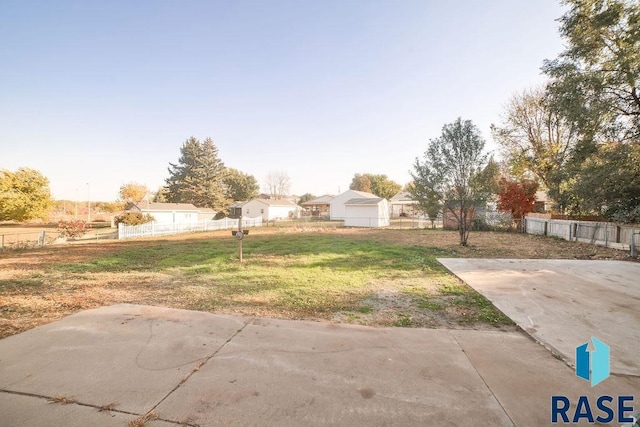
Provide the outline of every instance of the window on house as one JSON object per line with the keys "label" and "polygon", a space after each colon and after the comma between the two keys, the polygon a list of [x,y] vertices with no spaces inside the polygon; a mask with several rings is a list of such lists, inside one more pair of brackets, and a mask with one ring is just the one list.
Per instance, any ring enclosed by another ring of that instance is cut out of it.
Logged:
{"label": "window on house", "polygon": [[264,214],[264,209],[261,209],[261,214]]}
{"label": "window on house", "polygon": [[248,215],[250,211],[249,210],[248,208],[246,211],[247,216]]}

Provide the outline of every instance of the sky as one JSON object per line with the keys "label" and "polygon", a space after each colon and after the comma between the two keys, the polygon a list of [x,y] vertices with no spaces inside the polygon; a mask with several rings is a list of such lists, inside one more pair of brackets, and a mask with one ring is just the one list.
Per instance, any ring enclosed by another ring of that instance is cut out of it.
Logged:
{"label": "sky", "polygon": [[557,0],[419,1],[343,0],[199,1],[64,1],[0,0],[0,169],[35,168],[48,178],[55,199],[114,201],[122,184],[137,181],[154,191],[164,184],[169,163],[177,163],[182,143],[192,135],[201,140],[211,136],[225,165],[251,174],[264,186],[269,171],[284,171],[291,179],[291,194],[336,194],[347,189],[355,173],[385,174],[402,185],[409,182],[413,161],[425,151],[430,140],[439,137],[443,126],[461,117],[479,127],[488,151],[498,152],[489,132],[491,123],[500,124],[505,104],[513,94],[546,81],[540,71],[544,59],[553,59],[564,49],[556,21],[564,11]]}

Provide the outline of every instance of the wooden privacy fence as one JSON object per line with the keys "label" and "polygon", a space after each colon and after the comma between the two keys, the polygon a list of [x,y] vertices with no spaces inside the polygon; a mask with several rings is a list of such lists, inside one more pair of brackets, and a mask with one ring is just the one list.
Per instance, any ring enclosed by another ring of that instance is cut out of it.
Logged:
{"label": "wooden privacy fence", "polygon": [[[203,221],[188,223],[159,224],[154,222],[134,226],[130,226],[120,223],[118,226],[118,239],[149,237],[194,232],[212,231],[238,228],[238,219],[224,218],[219,220]],[[242,223],[243,228],[256,227],[262,226],[262,216],[254,218],[243,218]]]}
{"label": "wooden privacy fence", "polygon": [[614,223],[606,222],[551,219],[530,217],[528,215],[524,220],[524,231],[529,234],[543,235],[556,237],[571,241],[577,241],[624,250],[629,250],[634,242],[636,249],[640,244],[640,226],[625,225],[621,226]]}

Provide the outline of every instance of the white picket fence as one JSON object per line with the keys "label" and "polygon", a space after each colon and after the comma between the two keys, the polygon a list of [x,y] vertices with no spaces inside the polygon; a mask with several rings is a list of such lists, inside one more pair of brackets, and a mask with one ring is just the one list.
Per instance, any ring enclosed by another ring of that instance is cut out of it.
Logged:
{"label": "white picket fence", "polygon": [[[239,220],[230,218],[225,218],[218,220],[206,220],[190,223],[183,223],[161,224],[154,222],[134,226],[130,226],[120,223],[118,226],[118,239],[123,239],[149,237],[169,235],[184,233],[209,231],[231,229],[237,229]],[[261,227],[263,223],[261,216],[254,218],[242,218],[242,228]]]}

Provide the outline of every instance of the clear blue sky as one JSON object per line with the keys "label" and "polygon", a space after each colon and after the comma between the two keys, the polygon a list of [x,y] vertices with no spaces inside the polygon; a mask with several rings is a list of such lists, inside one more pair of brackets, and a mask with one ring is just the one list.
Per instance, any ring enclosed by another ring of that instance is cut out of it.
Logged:
{"label": "clear blue sky", "polygon": [[481,129],[489,149],[496,149],[489,132],[489,124],[499,122],[503,106],[513,93],[545,81],[539,72],[544,58],[553,58],[563,49],[556,20],[564,11],[556,0],[379,1],[375,0],[327,1],[57,1],[0,0],[0,168],[14,170],[22,166],[35,168],[48,177],[54,198],[87,200],[88,182],[92,200],[116,200],[120,185],[134,180],[155,190],[165,182],[168,163],[177,161],[181,144],[190,136],[213,138],[226,165],[254,175],[262,185],[269,170],[283,170],[291,177],[292,193],[334,194],[346,190],[355,172],[383,173],[403,185],[411,179],[408,173],[416,156],[422,155],[430,139],[439,137],[442,126],[460,117],[471,120]]}

